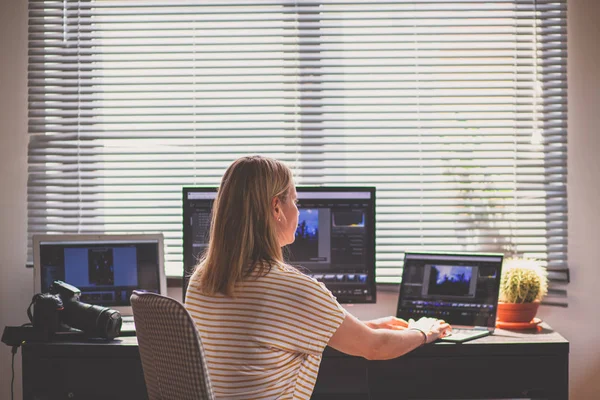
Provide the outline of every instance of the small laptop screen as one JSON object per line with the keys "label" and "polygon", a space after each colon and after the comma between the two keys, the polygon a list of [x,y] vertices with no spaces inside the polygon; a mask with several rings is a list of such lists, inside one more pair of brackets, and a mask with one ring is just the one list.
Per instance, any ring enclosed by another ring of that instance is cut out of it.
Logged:
{"label": "small laptop screen", "polygon": [[425,316],[443,319],[452,324],[456,325],[493,327],[495,323],[501,271],[503,255],[466,254],[406,253],[397,314],[398,317],[415,319]]}
{"label": "small laptop screen", "polygon": [[118,240],[84,239],[63,240],[51,239],[39,242],[39,252],[40,292],[48,292],[50,286],[57,279],[72,285],[81,290],[81,302],[110,307],[129,306],[132,291],[140,289],[157,293],[161,293],[161,270],[163,264],[160,259],[162,253],[159,248],[161,240],[140,240],[128,239]]}

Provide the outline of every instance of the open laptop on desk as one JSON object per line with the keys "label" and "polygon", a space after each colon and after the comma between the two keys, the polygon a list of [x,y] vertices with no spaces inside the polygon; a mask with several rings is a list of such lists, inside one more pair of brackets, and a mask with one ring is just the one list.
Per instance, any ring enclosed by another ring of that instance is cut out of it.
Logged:
{"label": "open laptop on desk", "polygon": [[396,316],[403,319],[429,317],[442,319],[451,324],[453,328],[453,334],[439,340],[455,342],[462,342],[491,334],[495,328],[503,254],[472,253],[407,252],[405,255],[403,273]]}
{"label": "open laptop on desk", "polygon": [[34,272],[34,293],[48,292],[51,284],[57,279],[70,284],[81,290],[81,302],[112,308],[120,312],[123,319],[121,336],[135,336],[135,329],[130,299],[133,290],[144,290],[166,295],[166,279],[164,269],[164,239],[162,234],[93,235],[87,234],[75,234],[71,235],[33,235]]}

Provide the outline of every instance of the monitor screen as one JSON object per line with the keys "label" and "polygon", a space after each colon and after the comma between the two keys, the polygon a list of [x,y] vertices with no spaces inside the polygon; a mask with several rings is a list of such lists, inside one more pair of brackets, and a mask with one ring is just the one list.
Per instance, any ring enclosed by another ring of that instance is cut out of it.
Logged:
{"label": "monitor screen", "polygon": [[[372,303],[376,301],[375,271],[375,187],[307,187],[297,186],[299,218],[295,241],[284,250],[284,256],[289,263],[327,286],[337,298],[340,303]],[[212,203],[216,197],[216,188],[198,187],[183,188],[183,217],[184,299],[188,280],[198,259],[207,247],[210,227]]]}
{"label": "monitor screen", "polygon": [[80,301],[87,303],[118,309],[124,315],[131,315],[130,296],[134,290],[143,290],[166,295],[166,284],[163,257],[163,237],[159,234],[135,235],[48,235],[34,236],[34,253],[35,283],[37,292],[48,292],[50,287],[55,280],[61,280],[78,288],[81,292]]}

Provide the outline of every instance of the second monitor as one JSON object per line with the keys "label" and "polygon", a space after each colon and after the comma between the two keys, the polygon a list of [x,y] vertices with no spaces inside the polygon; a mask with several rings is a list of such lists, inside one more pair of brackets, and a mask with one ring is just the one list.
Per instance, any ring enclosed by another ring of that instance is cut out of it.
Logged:
{"label": "second monitor", "polygon": [[[375,271],[375,187],[296,187],[298,195],[299,221],[295,241],[284,250],[286,261],[326,285],[337,298],[340,303],[372,303],[376,301]],[[212,204],[216,196],[216,188],[196,187],[183,188],[184,298],[188,279],[199,257],[207,247],[209,233]]]}

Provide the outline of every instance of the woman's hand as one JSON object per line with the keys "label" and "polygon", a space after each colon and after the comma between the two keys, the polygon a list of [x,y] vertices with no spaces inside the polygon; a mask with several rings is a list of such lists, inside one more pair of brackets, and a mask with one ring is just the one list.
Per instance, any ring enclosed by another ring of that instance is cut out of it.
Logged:
{"label": "woman's hand", "polygon": [[398,318],[391,316],[384,317],[377,319],[364,322],[367,326],[373,329],[382,329],[403,330],[408,328],[408,322],[400,318]]}
{"label": "woman's hand", "polygon": [[408,320],[408,329],[413,329],[418,330],[426,334],[426,343],[431,343],[438,339],[443,337],[452,331],[451,326],[443,320],[441,320],[434,318],[423,317],[416,321],[412,319]]}

